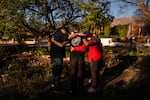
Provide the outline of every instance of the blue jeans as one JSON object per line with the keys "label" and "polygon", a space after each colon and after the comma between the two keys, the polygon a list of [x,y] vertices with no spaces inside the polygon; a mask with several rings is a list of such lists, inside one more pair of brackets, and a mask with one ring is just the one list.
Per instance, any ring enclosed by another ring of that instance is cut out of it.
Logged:
{"label": "blue jeans", "polygon": [[56,88],[57,89],[61,88],[60,87],[60,77],[62,73],[62,72],[63,58],[51,58],[52,70],[52,82]]}

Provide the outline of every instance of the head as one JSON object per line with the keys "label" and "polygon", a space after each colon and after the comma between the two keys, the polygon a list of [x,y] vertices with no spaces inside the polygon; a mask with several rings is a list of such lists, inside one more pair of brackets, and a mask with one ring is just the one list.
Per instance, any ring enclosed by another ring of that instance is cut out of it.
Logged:
{"label": "head", "polygon": [[72,34],[79,33],[79,29],[78,28],[74,28],[72,32],[71,31]]}
{"label": "head", "polygon": [[87,35],[89,37],[93,36],[93,33],[92,32],[88,32]]}
{"label": "head", "polygon": [[86,34],[88,35],[87,36],[91,37],[94,36],[94,37],[97,36],[96,33],[90,32]]}
{"label": "head", "polygon": [[68,28],[66,27],[64,27],[59,30],[64,34],[68,34],[69,32]]}

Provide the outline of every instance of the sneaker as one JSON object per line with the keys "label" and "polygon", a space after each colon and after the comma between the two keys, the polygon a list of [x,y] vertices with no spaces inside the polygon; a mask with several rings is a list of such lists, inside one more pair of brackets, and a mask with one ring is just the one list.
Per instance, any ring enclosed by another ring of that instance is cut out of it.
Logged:
{"label": "sneaker", "polygon": [[95,89],[92,87],[91,86],[88,90],[89,93],[96,93],[96,89]]}
{"label": "sneaker", "polygon": [[91,78],[90,80],[89,78],[88,83],[91,84],[92,82]]}
{"label": "sneaker", "polygon": [[54,86],[55,88],[54,84],[51,84],[52,89]]}

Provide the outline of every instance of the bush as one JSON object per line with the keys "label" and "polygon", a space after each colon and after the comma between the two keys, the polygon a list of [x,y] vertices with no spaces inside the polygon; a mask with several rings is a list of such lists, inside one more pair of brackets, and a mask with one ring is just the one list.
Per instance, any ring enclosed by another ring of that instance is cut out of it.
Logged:
{"label": "bush", "polygon": [[21,62],[19,61],[14,60],[9,64],[7,72],[9,76],[9,78],[8,76],[10,82],[17,82],[17,86],[20,93],[21,95],[22,93],[25,98],[30,100],[32,97],[33,96],[37,95],[37,94],[40,90],[40,89],[44,88],[45,85],[43,84],[46,82],[44,82],[46,78],[46,73],[47,75],[46,68],[48,67],[44,66],[46,67],[40,66],[27,66],[26,61]]}
{"label": "bush", "polygon": [[38,55],[46,54],[47,50],[45,49],[47,48],[37,47],[33,52]]}

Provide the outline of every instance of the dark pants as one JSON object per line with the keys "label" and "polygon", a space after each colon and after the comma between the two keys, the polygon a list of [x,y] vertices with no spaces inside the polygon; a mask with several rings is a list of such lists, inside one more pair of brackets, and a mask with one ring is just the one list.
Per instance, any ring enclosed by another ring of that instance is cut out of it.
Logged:
{"label": "dark pants", "polygon": [[84,72],[85,64],[84,57],[84,53],[80,52],[77,52],[73,51],[72,53],[71,51],[70,60],[70,64],[71,72],[70,70],[71,78],[71,86],[72,92],[75,96],[77,93],[82,94],[84,86]]}
{"label": "dark pants", "polygon": [[90,64],[91,76],[92,84],[91,82],[91,87],[95,88],[96,90],[98,88],[101,83],[101,78],[100,80],[101,77],[100,70],[102,67],[102,60],[94,61],[92,60]]}
{"label": "dark pants", "polygon": [[52,82],[56,88],[57,89],[61,88],[60,87],[60,77],[62,73],[62,72],[63,58],[51,58],[52,70]]}

